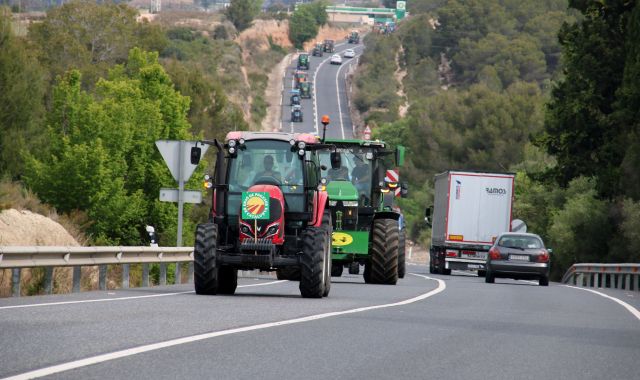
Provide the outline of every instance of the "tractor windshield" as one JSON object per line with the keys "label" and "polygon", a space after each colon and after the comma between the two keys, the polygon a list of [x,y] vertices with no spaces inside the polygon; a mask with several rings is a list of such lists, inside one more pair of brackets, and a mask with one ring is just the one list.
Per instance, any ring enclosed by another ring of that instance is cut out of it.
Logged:
{"label": "tractor windshield", "polygon": [[342,165],[340,169],[332,169],[330,159],[330,150],[324,151],[320,153],[320,161],[327,169],[322,171],[322,175],[329,182],[339,180],[348,181],[352,182],[358,191],[359,195],[359,202],[360,206],[370,206],[371,199],[372,179],[372,160],[366,158],[366,153],[371,153],[371,149],[358,146],[352,147],[340,147],[336,150],[341,153],[341,157]]}
{"label": "tractor windshield", "polygon": [[238,150],[236,157],[229,159],[228,170],[228,183],[229,187],[228,208],[230,214],[237,214],[240,208],[241,194],[255,184],[266,184],[278,186],[283,192],[288,211],[302,212],[304,208],[304,187],[303,162],[296,153],[292,152],[289,142],[274,140],[254,140],[245,142],[245,147]]}

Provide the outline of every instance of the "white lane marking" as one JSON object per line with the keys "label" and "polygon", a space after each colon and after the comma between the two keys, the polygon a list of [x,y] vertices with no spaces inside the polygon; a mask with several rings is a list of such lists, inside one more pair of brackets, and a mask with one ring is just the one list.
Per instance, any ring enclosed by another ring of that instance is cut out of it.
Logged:
{"label": "white lane marking", "polygon": [[[355,57],[354,57],[346,61],[344,65],[341,65],[336,74],[336,81],[335,79],[336,87],[336,91],[338,106],[338,114],[340,119],[340,123],[342,139],[345,139],[344,125],[343,120],[343,115],[341,109],[340,94],[340,90],[338,82],[338,80],[340,76],[340,71],[347,65],[351,64]],[[345,82],[346,80],[346,71],[345,73]]]}
{"label": "white lane marking", "polygon": [[[185,291],[183,292],[179,292],[158,294],[141,296],[121,297],[97,299],[70,301],[53,302],[49,303],[30,304],[7,306],[0,307],[0,310],[10,309],[27,308],[63,305],[87,303],[104,302],[138,299],[161,297],[185,294],[196,293],[193,291]],[[262,286],[275,284],[287,281],[285,280],[281,280],[277,281],[273,281],[264,283],[243,285],[238,286],[238,288]],[[107,293],[111,295],[116,293]]]}
{"label": "white lane marking", "polygon": [[634,316],[640,321],[640,311],[631,305],[621,300],[603,293],[590,289],[573,286],[567,285],[561,285],[566,287],[585,291],[590,292],[611,300],[619,304],[625,308]]}
{"label": "white lane marking", "polygon": [[[331,59],[331,55],[317,65],[314,72],[313,77],[313,96],[314,118],[314,127],[316,131],[316,135],[319,135],[318,118],[317,95],[316,89],[317,82],[316,80],[318,71],[319,71],[321,66],[329,60]],[[346,41],[333,46],[335,47],[345,45]],[[334,54],[339,53],[334,50]]]}
{"label": "white lane marking", "polygon": [[437,288],[428,292],[415,297],[394,303],[363,307],[341,311],[330,312],[303,317],[243,327],[207,333],[150,344],[114,352],[69,362],[40,369],[24,373],[3,379],[4,380],[16,380],[31,379],[46,376],[113,360],[147,352],[208,339],[245,332],[258,330],[313,321],[327,318],[373,310],[401,306],[417,302],[425,299],[444,291],[446,287],[444,281],[419,274],[409,273],[409,274],[438,282]]}

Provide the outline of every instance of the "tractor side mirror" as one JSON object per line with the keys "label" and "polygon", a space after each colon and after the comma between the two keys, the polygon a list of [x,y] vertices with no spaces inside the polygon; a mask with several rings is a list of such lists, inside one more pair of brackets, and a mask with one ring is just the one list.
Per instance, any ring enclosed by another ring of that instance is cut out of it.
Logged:
{"label": "tractor side mirror", "polygon": [[408,183],[406,182],[401,182],[400,184],[401,190],[400,194],[401,198],[405,198],[408,197],[409,192]]}
{"label": "tractor side mirror", "polygon": [[342,164],[341,160],[341,156],[339,152],[331,152],[330,156],[331,166],[332,169],[337,170],[341,168]]}
{"label": "tractor side mirror", "polygon": [[201,148],[199,147],[192,147],[190,153],[190,163],[193,165],[198,165],[201,158]]}
{"label": "tractor side mirror", "polygon": [[430,220],[432,209],[431,207],[427,207],[425,210],[425,217],[424,219],[427,225],[430,227],[432,226],[432,224]]}
{"label": "tractor side mirror", "polygon": [[402,145],[398,145],[396,148],[395,153],[395,158],[396,166],[402,166],[404,165],[405,155],[406,148]]}
{"label": "tractor side mirror", "polygon": [[322,171],[326,171],[327,170],[327,166],[325,165],[321,165],[320,167]]}

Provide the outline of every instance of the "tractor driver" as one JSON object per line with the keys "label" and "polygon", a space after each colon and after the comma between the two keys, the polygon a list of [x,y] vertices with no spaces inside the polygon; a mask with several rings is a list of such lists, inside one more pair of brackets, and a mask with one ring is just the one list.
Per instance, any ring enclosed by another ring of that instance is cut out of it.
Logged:
{"label": "tractor driver", "polygon": [[368,202],[371,183],[371,176],[369,168],[365,161],[364,156],[360,157],[356,156],[355,161],[356,165],[353,169],[351,175],[351,179],[359,193],[359,197],[364,199],[365,204],[369,203]]}
{"label": "tractor driver", "polygon": [[282,182],[281,174],[277,171],[273,170],[274,162],[274,158],[270,155],[266,155],[263,160],[264,171],[259,172],[255,175],[254,179],[254,183],[261,178],[267,177],[268,178],[272,178],[276,180],[280,183]]}

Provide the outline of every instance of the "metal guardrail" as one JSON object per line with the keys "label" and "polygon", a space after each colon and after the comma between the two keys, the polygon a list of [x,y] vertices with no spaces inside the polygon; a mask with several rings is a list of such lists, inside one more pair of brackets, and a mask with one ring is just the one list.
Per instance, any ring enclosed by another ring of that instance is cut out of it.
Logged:
{"label": "metal guardrail", "polygon": [[[129,264],[143,264],[142,277],[142,286],[149,286],[149,263],[160,263],[160,285],[166,285],[166,263],[178,263],[189,262],[188,277],[188,282],[193,282],[193,247],[104,246],[100,247],[30,246],[0,246],[0,269],[12,269],[12,296],[20,296],[21,268],[45,267],[45,293],[51,294],[53,289],[53,267],[73,267],[72,292],[80,292],[81,266],[99,266],[99,272],[98,289],[106,290],[107,265],[123,264],[121,288],[129,288]],[[176,283],[181,283],[181,267],[177,264],[175,274]]]}
{"label": "metal guardrail", "polygon": [[600,263],[582,263],[575,264],[567,270],[562,279],[562,283],[575,285],[581,287],[610,288],[639,291],[640,289],[640,263],[634,263],[606,264]]}

